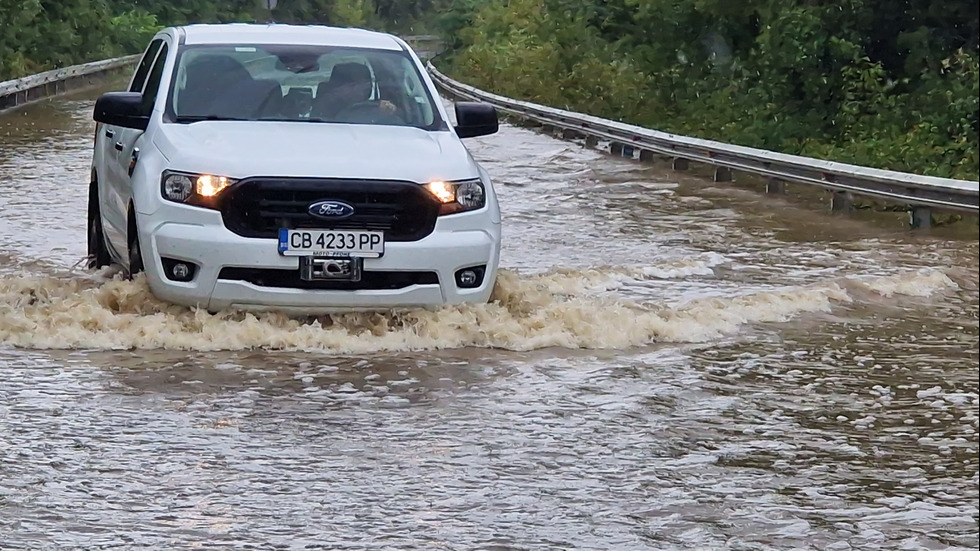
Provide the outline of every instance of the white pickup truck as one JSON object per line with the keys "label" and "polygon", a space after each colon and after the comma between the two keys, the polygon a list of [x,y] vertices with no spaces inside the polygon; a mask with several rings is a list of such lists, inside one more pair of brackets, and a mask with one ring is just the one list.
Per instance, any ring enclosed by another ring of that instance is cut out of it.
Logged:
{"label": "white pickup truck", "polygon": [[500,212],[491,180],[460,140],[498,131],[498,116],[492,105],[456,102],[454,125],[418,57],[402,39],[385,33],[318,26],[224,24],[177,27],[161,30],[150,42],[126,91],[106,93],[97,100],[94,115],[97,125],[90,185],[88,241],[91,268],[117,263],[132,275],[144,272],[151,290],[159,299],[214,311],[231,308],[311,313],[417,307],[488,300],[496,277],[500,246]]}

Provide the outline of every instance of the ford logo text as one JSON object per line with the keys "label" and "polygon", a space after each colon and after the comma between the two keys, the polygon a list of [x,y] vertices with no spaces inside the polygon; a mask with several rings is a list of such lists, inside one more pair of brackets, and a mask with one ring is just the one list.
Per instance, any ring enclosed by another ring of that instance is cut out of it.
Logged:
{"label": "ford logo text", "polygon": [[354,214],[354,207],[346,203],[338,201],[319,201],[309,205],[308,212],[313,217],[330,220],[338,220],[350,217]]}

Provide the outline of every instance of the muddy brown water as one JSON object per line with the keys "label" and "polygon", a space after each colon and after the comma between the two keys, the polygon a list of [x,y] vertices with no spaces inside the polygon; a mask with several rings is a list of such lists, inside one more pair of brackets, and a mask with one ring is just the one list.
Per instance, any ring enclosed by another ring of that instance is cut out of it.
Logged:
{"label": "muddy brown water", "polygon": [[797,199],[767,199],[753,190],[618,158],[514,126],[468,143],[495,179],[505,219],[504,270],[492,304],[423,311],[301,319],[227,312],[212,315],[159,303],[141,282],[124,281],[112,270],[88,272],[77,267],[85,252],[85,192],[94,126],[90,119],[94,91],[51,100],[0,115],[0,550],[175,549],[574,550],[708,549],[759,550],[964,550],[978,547],[978,241],[976,225],[965,224],[913,233],[886,216],[837,216]]}

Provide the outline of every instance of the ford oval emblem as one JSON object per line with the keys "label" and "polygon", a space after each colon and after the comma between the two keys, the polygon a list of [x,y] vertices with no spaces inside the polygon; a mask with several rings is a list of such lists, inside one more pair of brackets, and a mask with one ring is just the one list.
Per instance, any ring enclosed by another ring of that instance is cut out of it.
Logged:
{"label": "ford oval emblem", "polygon": [[338,220],[350,217],[354,214],[354,207],[346,203],[338,201],[319,201],[309,205],[308,212],[311,216],[329,220]]}

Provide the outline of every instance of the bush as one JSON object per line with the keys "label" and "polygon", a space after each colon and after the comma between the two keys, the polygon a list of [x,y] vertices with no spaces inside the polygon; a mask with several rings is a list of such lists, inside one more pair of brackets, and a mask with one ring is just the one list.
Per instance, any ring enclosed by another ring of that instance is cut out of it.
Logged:
{"label": "bush", "polygon": [[158,23],[156,16],[139,9],[135,9],[114,17],[110,19],[110,36],[114,37],[119,53],[124,54],[140,53],[153,37],[163,26]]}

